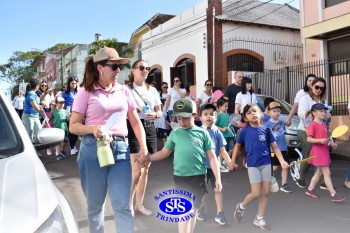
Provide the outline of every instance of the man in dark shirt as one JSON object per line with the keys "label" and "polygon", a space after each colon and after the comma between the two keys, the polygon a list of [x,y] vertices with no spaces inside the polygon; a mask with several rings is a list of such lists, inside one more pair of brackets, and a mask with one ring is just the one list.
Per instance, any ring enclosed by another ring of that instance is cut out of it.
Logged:
{"label": "man in dark shirt", "polygon": [[227,101],[228,99],[228,111],[227,111],[230,115],[234,113],[235,111],[235,104],[236,96],[241,90],[241,84],[243,76],[243,72],[241,71],[236,71],[234,74],[235,83],[232,84],[227,87],[224,93],[224,97]]}

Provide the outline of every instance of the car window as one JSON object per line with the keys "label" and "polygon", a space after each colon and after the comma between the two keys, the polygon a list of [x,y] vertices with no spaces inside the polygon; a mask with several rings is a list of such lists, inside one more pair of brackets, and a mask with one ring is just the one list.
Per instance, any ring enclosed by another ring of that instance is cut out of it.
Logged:
{"label": "car window", "polygon": [[[22,150],[22,142],[19,136],[19,134],[16,128],[11,126],[15,125],[12,118],[10,113],[6,107],[5,103],[4,103],[3,99],[0,99],[0,153],[0,159],[8,157],[20,153]],[[17,114],[16,117],[18,117]]]}
{"label": "car window", "polygon": [[[276,102],[278,102],[282,107],[281,114],[289,114],[290,110],[291,110],[292,106],[286,102],[285,101],[274,98]],[[268,96],[257,96],[258,105],[262,112],[264,112],[265,111],[264,102],[267,97]]]}

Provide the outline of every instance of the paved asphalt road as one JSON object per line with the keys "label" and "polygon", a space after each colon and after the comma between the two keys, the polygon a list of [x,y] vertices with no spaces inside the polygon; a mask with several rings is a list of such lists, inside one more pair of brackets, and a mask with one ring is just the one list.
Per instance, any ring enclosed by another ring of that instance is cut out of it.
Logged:
{"label": "paved asphalt road", "polygon": [[[295,233],[309,233],[350,232],[350,191],[342,186],[345,174],[350,163],[344,161],[334,160],[331,166],[333,183],[347,199],[342,203],[335,204],[330,201],[330,194],[326,191],[317,189],[321,199],[314,199],[305,195],[305,189],[298,188],[289,176],[289,183],[294,192],[290,194],[281,192],[271,193],[265,218],[272,227],[272,232]],[[224,200],[224,210],[226,217],[231,223],[227,226],[219,226],[214,220],[216,210],[213,191],[209,189],[209,194],[205,196],[204,204],[209,220],[204,222],[197,221],[195,232],[209,233],[230,232],[251,233],[264,231],[253,225],[254,216],[257,212],[258,199],[246,209],[242,222],[236,224],[233,219],[234,207],[237,202],[241,201],[250,190],[246,169],[243,168],[230,173],[224,173],[222,177]],[[61,161],[57,161],[54,156],[44,156],[42,160],[56,186],[70,202],[81,232],[88,232],[87,218],[85,198],[80,185],[78,169],[76,162],[76,156],[71,156]],[[173,188],[172,170],[172,157],[160,162],[153,163],[150,170],[144,205],[155,213],[157,212],[159,203],[152,198],[159,192]],[[177,232],[177,224],[164,222],[154,216],[148,217],[135,214],[135,232],[146,233]],[[105,218],[105,232],[115,232],[113,214],[109,198],[106,203]],[[308,176],[309,180],[312,175],[312,170]]]}

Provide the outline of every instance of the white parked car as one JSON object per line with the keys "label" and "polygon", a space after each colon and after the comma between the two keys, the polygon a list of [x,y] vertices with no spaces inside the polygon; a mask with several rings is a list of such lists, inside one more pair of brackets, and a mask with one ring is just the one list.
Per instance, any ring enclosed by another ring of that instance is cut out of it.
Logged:
{"label": "white parked car", "polygon": [[35,148],[40,149],[51,147],[63,141],[64,135],[64,131],[59,129],[43,129],[39,131],[39,138],[40,144],[33,146],[27,133],[21,121],[10,102],[0,89],[0,196],[0,232],[63,232],[79,232],[78,228],[71,209],[67,201],[60,191],[56,188],[44,166],[38,157]]}

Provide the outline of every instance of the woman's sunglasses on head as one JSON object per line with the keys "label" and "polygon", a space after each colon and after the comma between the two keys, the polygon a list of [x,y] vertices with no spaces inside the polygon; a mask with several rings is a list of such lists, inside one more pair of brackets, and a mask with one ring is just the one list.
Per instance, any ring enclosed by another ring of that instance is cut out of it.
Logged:
{"label": "woman's sunglasses on head", "polygon": [[107,66],[112,67],[110,68],[114,71],[117,71],[118,67],[121,71],[123,66],[122,64],[105,64],[105,66]]}

